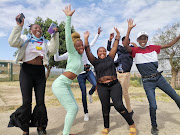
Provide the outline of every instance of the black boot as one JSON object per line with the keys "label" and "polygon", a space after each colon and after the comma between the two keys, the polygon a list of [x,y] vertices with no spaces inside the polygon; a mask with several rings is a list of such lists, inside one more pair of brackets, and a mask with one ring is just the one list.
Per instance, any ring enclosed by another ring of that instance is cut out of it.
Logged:
{"label": "black boot", "polygon": [[38,135],[46,135],[46,130],[45,129],[41,129],[37,128]]}
{"label": "black boot", "polygon": [[29,132],[25,133],[21,134],[23,135],[29,135]]}
{"label": "black boot", "polygon": [[159,130],[156,128],[158,127],[152,126],[151,131],[152,135],[158,135]]}
{"label": "black boot", "polygon": [[134,112],[133,110],[129,113],[132,119]]}

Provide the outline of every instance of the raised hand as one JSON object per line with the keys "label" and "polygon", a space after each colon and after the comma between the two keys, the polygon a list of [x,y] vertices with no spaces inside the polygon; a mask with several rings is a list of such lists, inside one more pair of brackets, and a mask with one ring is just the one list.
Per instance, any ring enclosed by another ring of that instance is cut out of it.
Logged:
{"label": "raised hand", "polygon": [[109,40],[111,41],[114,37],[114,33],[111,33],[110,36]]}
{"label": "raised hand", "polygon": [[20,14],[16,16],[16,21],[17,25],[21,26],[22,28],[24,24],[24,17],[22,20],[21,25],[17,20],[19,19],[20,15]]}
{"label": "raised hand", "polygon": [[120,33],[118,29],[114,27],[115,32],[116,30],[117,35],[120,35]]}
{"label": "raised hand", "polygon": [[98,33],[99,35],[102,31],[101,27],[99,27],[98,29]]}
{"label": "raised hand", "polygon": [[56,32],[58,32],[58,28],[56,27],[52,29]]}
{"label": "raised hand", "polygon": [[134,20],[130,18],[130,19],[127,20],[128,24],[128,28],[132,29],[132,28],[136,26],[136,24],[133,24],[133,22]]}
{"label": "raised hand", "polygon": [[87,32],[84,32],[84,38],[87,39],[88,39],[89,35],[90,35],[89,31],[85,31]]}
{"label": "raised hand", "polygon": [[65,16],[72,16],[75,11],[76,10],[71,11],[71,4],[69,4],[69,8],[67,5],[65,8],[66,9],[62,11],[67,15]]}

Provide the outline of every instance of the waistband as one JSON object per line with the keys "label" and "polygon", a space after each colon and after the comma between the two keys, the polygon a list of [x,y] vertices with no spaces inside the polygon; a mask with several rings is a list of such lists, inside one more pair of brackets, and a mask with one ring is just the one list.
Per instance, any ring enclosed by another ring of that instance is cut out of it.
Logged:
{"label": "waistband", "polygon": [[70,85],[71,83],[72,85],[73,80],[70,79],[65,76],[66,75],[61,74],[58,78],[59,79],[63,82]]}
{"label": "waistband", "polygon": [[110,81],[112,82],[104,83],[98,83],[101,85],[105,86],[110,87],[117,83],[118,82],[119,82],[117,78],[116,80]]}
{"label": "waistband", "polygon": [[159,72],[155,74],[152,74],[148,76],[142,76],[142,78],[154,78],[162,73],[163,71]]}
{"label": "waistband", "polygon": [[22,65],[23,66],[36,67],[44,67],[44,65],[37,65],[29,64],[25,62],[23,62]]}

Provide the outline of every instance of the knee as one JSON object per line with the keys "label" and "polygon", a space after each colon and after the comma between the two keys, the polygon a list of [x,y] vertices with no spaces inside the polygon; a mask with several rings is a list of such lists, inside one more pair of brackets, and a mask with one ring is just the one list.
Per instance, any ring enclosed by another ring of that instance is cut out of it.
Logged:
{"label": "knee", "polygon": [[71,113],[71,115],[76,115],[78,113],[79,109],[79,107],[77,105],[72,107],[68,110],[68,113]]}
{"label": "knee", "polygon": [[122,102],[116,102],[118,103],[114,103],[114,105],[115,109],[119,111],[120,112],[122,112],[126,110]]}

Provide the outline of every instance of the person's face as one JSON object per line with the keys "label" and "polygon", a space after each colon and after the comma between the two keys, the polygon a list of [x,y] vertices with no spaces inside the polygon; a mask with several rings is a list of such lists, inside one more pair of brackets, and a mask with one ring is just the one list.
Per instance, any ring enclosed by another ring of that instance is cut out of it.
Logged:
{"label": "person's face", "polygon": [[140,36],[137,40],[137,42],[138,42],[140,46],[145,47],[148,41],[148,37],[144,35]]}
{"label": "person's face", "polygon": [[75,46],[76,51],[80,54],[82,55],[84,51],[84,48],[83,43],[80,39],[79,41],[76,41],[74,46]]}
{"label": "person's face", "polygon": [[104,47],[100,47],[97,52],[97,54],[100,59],[104,59],[106,56],[106,49]]}
{"label": "person's face", "polygon": [[35,24],[31,27],[31,35],[32,33],[35,37],[40,38],[42,35],[42,30],[40,26],[41,25]]}

